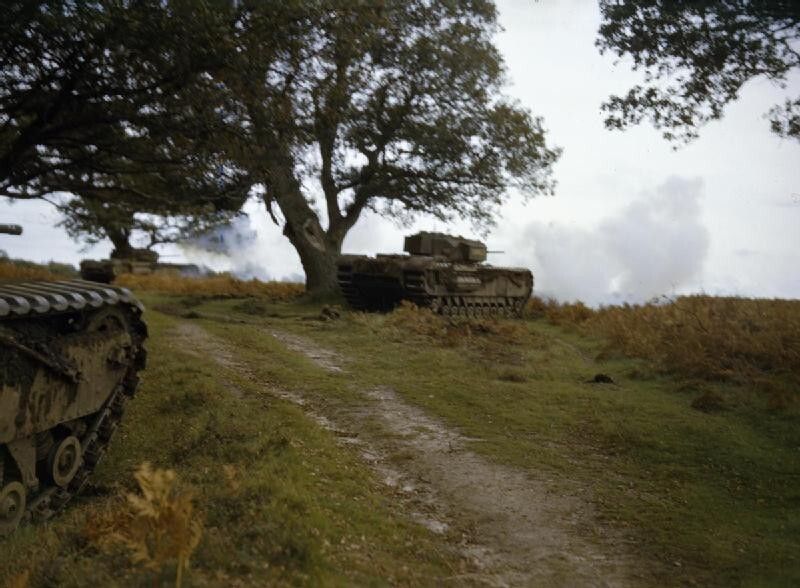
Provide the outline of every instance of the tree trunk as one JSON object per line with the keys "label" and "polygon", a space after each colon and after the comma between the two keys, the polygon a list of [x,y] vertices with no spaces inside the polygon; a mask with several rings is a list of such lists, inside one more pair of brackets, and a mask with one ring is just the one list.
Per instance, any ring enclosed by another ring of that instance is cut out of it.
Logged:
{"label": "tree trunk", "polygon": [[107,236],[112,243],[114,247],[111,253],[111,258],[131,258],[134,254],[134,250],[130,243],[130,231],[122,229],[105,227]]}
{"label": "tree trunk", "polygon": [[306,289],[311,298],[317,300],[323,300],[338,296],[339,292],[336,263],[341,250],[341,241],[327,235],[322,231],[316,218],[309,217],[299,231],[293,228],[293,223],[287,221],[284,229],[284,233],[293,245],[298,253],[306,276]]}
{"label": "tree trunk", "polygon": [[[336,265],[344,237],[345,231],[323,230],[318,217],[303,195],[300,183],[296,178],[284,171],[293,167],[285,163],[280,169],[273,168],[271,176],[274,199],[284,216],[285,222],[283,233],[290,241],[298,253],[306,276],[306,289],[311,298],[317,300],[328,299],[339,295]],[[266,200],[268,208],[270,201]]]}

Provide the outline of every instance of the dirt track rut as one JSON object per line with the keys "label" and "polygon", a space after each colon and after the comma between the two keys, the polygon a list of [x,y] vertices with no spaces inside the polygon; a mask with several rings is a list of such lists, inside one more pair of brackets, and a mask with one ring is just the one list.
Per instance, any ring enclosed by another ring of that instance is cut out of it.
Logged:
{"label": "dirt track rut", "polygon": [[[392,388],[384,387],[358,391],[364,400],[356,405],[326,398],[323,405],[297,393],[268,387],[264,390],[303,407],[308,415],[336,434],[337,440],[358,450],[403,505],[408,515],[438,534],[465,558],[465,572],[449,579],[454,583],[495,586],[630,586],[641,584],[641,576],[622,539],[596,523],[590,506],[579,496],[565,494],[563,479],[557,487],[550,481],[520,470],[496,464],[468,449],[470,440],[414,405],[407,403]],[[214,359],[221,367],[258,379],[237,357],[234,347],[195,324],[184,322],[177,327],[174,336],[192,341],[194,352]],[[302,354],[322,369],[332,373],[346,373],[345,358],[297,335],[271,329],[270,334],[294,351]]]}

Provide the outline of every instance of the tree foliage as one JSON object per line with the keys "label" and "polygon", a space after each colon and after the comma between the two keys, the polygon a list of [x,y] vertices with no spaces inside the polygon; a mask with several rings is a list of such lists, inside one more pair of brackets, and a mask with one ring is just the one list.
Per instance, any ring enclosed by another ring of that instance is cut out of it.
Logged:
{"label": "tree foliage", "polygon": [[217,133],[222,127],[207,96],[213,89],[208,72],[222,67],[225,56],[222,48],[231,14],[223,1],[210,8],[205,2],[148,0],[44,1],[19,0],[3,3],[4,25],[0,31],[0,194],[16,198],[40,197],[59,190],[106,200],[126,198],[143,208],[181,207],[186,201],[213,200],[231,189],[241,192],[241,174],[223,158]]}
{"label": "tree foliage", "polygon": [[57,208],[63,216],[63,220],[58,224],[74,239],[88,245],[95,244],[107,239],[113,243],[112,257],[132,257],[134,246],[138,245],[148,249],[162,244],[179,242],[217,227],[229,221],[234,213],[224,210],[217,210],[206,205],[192,208],[185,206],[180,214],[159,215],[142,211],[130,203],[123,201],[88,199],[75,196],[58,203]]}
{"label": "tree foliage", "polygon": [[[645,84],[633,86],[624,96],[612,96],[602,107],[607,114],[606,127],[619,130],[648,119],[669,140],[687,141],[696,137],[698,128],[708,121],[721,118],[726,105],[737,98],[743,85],[750,80],[762,77],[785,88],[791,75],[800,74],[800,4],[794,0],[705,0],[696,2],[681,0],[600,0],[602,19],[597,45],[601,49],[632,60],[634,68],[645,71]],[[769,113],[772,130],[781,136],[800,140],[800,96],[789,96],[783,104],[776,105]]]}

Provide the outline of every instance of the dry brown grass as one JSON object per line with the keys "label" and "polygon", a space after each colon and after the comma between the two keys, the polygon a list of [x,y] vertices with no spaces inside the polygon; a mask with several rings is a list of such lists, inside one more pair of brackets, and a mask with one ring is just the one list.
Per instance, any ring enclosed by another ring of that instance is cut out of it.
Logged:
{"label": "dry brown grass", "polygon": [[560,303],[552,299],[547,300],[537,297],[532,297],[528,302],[525,311],[526,316],[534,318],[547,318],[550,323],[557,325],[574,325],[582,323],[592,317],[596,312],[579,301],[574,303]]}
{"label": "dry brown grass", "polygon": [[204,277],[188,277],[156,274],[146,275],[125,274],[115,280],[115,284],[129,288],[135,291],[144,291],[168,294],[238,297],[243,296],[268,298],[272,300],[290,300],[296,298],[304,293],[305,289],[302,284],[281,282],[264,282],[257,280],[241,280],[226,274]]}
{"label": "dry brown grass", "polygon": [[6,584],[6,588],[28,588],[30,585],[30,570],[26,570],[11,577]]}
{"label": "dry brown grass", "polygon": [[766,393],[778,404],[796,401],[800,378],[800,301],[716,297],[697,295],[639,305],[614,306],[593,310],[581,304],[561,304],[536,300],[529,307],[530,316],[546,317],[551,323],[601,335],[608,340],[610,350],[629,356],[654,360],[664,371],[686,378],[708,380],[733,381],[750,385]]}
{"label": "dry brown grass", "polygon": [[0,261],[0,280],[18,281],[33,280],[46,280],[50,281],[59,279],[60,278],[43,267],[33,266],[23,266],[7,261]]}

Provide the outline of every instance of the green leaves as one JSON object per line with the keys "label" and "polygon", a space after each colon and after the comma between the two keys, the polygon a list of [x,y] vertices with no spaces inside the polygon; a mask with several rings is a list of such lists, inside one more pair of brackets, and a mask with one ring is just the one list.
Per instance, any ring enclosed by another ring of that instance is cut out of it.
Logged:
{"label": "green leaves", "polygon": [[[647,120],[669,140],[685,142],[697,137],[697,129],[708,121],[721,118],[726,105],[737,98],[742,86],[751,79],[762,76],[780,85],[785,83],[790,73],[800,69],[800,55],[796,48],[800,33],[800,10],[797,3],[785,0],[730,0],[715,2],[667,2],[660,0],[631,1],[601,0],[600,5],[603,18],[596,44],[602,52],[610,51],[618,56],[632,59],[634,69],[643,69],[647,86],[635,86],[625,96],[612,96],[601,107],[608,115],[606,127],[620,130]],[[770,118],[772,129],[781,136],[800,140],[796,100],[787,99],[785,106],[772,109]]]}

